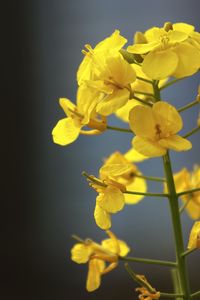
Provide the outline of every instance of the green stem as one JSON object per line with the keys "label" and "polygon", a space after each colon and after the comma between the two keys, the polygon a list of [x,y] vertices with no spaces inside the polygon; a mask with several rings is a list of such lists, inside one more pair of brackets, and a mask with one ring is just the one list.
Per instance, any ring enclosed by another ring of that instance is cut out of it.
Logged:
{"label": "green stem", "polygon": [[175,267],[178,265],[174,262],[161,260],[148,259],[144,258],[130,257],[120,257],[120,261],[121,260],[129,262],[136,262],[140,263],[149,264],[159,265],[171,267]]}
{"label": "green stem", "polygon": [[194,101],[184,106],[179,109],[178,110],[179,113],[184,111],[188,109],[197,104],[199,104],[199,101],[195,100]]}
{"label": "green stem", "polygon": [[178,78],[173,80],[172,80],[161,87],[160,90],[162,90],[170,86],[183,79],[185,78]]}
{"label": "green stem", "polygon": [[191,298],[193,298],[197,296],[200,296],[200,291],[199,291],[197,292],[196,292],[192,294],[191,293]]}
{"label": "green stem", "polygon": [[175,298],[179,297],[183,298],[185,296],[183,294],[177,293],[165,293],[161,292],[160,295],[161,297],[170,298]]}
{"label": "green stem", "polygon": [[147,193],[132,191],[125,191],[124,194],[130,194],[137,195],[141,195],[153,197],[167,197],[170,195],[163,193]]}
{"label": "green stem", "polygon": [[147,95],[148,96],[154,97],[155,96],[151,93],[144,92],[138,91],[134,91],[135,94]]}
{"label": "green stem", "polygon": [[200,126],[197,127],[193,129],[189,132],[182,137],[185,138],[186,138],[192,135],[200,130]]}
{"label": "green stem", "polygon": [[133,176],[140,178],[141,178],[152,181],[164,182],[167,181],[163,178],[148,176],[138,175],[136,174]]}
{"label": "green stem", "polygon": [[139,80],[146,82],[150,84],[153,84],[153,81],[143,78],[139,76],[135,77]]}
{"label": "green stem", "polygon": [[197,250],[197,248],[195,248],[187,250],[181,254],[182,257],[186,256]]}
{"label": "green stem", "polygon": [[110,130],[118,131],[123,132],[132,133],[133,134],[132,130],[123,128],[121,128],[113,126],[107,126],[107,129]]}
{"label": "green stem", "polygon": [[[177,270],[177,268],[173,268],[172,270],[171,268],[171,274],[173,283],[174,291],[176,294],[179,294],[181,290],[180,286],[180,282]],[[180,300],[183,298],[177,297],[176,296],[176,300]]]}
{"label": "green stem", "polygon": [[160,95],[160,88],[158,87],[158,83],[160,82],[154,81],[153,83],[154,97],[156,100],[156,101],[160,101],[161,100]]}
{"label": "green stem", "polygon": [[187,275],[185,259],[185,257],[181,255],[184,253],[184,246],[182,232],[180,216],[179,211],[178,200],[178,196],[176,193],[173,175],[170,159],[168,152],[167,153],[163,158],[163,161],[165,172],[169,194],[169,201],[170,207],[173,226],[175,243],[176,255],[177,264],[178,268],[177,268],[180,281],[181,288],[180,292],[184,294],[185,299],[189,300],[190,298],[190,293],[188,280]]}
{"label": "green stem", "polygon": [[132,97],[131,95],[131,99],[134,99],[143,104],[148,106],[152,107],[152,104],[142,99],[137,97],[136,95],[135,97],[135,93]]}
{"label": "green stem", "polygon": [[192,193],[200,191],[200,188],[195,188],[193,189],[184,191],[177,194],[178,196],[178,197],[183,195]]}

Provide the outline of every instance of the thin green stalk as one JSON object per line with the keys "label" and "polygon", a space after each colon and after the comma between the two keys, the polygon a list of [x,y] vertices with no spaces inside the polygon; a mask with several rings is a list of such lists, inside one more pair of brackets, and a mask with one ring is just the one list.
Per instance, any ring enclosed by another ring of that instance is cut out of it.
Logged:
{"label": "thin green stalk", "polygon": [[178,200],[178,196],[176,193],[173,175],[169,154],[168,153],[163,157],[163,161],[165,172],[169,194],[169,201],[170,207],[173,226],[175,245],[176,255],[177,265],[177,269],[180,281],[181,288],[180,292],[184,294],[185,299],[189,300],[190,298],[190,294],[189,283],[188,281],[186,268],[185,257],[181,255],[184,253],[184,247],[181,223],[179,211]]}
{"label": "thin green stalk", "polygon": [[146,179],[147,180],[160,182],[164,182],[167,181],[163,178],[148,176],[138,175],[136,174],[133,176],[140,178]]}
{"label": "thin green stalk", "polygon": [[156,101],[160,101],[161,97],[160,99],[160,88],[158,87],[158,83],[160,82],[154,81],[153,83],[154,97]]}
{"label": "thin green stalk", "polygon": [[[180,282],[177,270],[177,268],[172,268],[171,271],[172,280],[174,289],[174,291],[176,294],[180,294],[181,289],[180,286]],[[180,297],[176,297],[176,300],[182,300],[182,296],[180,299]]]}
{"label": "thin green stalk", "polygon": [[183,138],[186,138],[192,135],[200,130],[200,126],[197,127],[193,129],[183,136]]}
{"label": "thin green stalk", "polygon": [[184,298],[184,295],[179,293],[165,293],[161,292],[160,295],[161,297],[168,298],[174,298],[181,297],[181,299]]}
{"label": "thin green stalk", "polygon": [[139,80],[146,82],[150,84],[153,84],[153,81],[143,78],[139,76],[135,77]]}
{"label": "thin green stalk", "polygon": [[139,94],[153,97],[155,96],[151,93],[143,92],[139,91],[135,91],[134,89],[134,93],[137,94]]}
{"label": "thin green stalk", "polygon": [[123,128],[121,128],[113,126],[108,126],[108,124],[106,128],[109,130],[111,130],[123,132],[132,133],[133,134],[132,130]]}
{"label": "thin green stalk", "polygon": [[199,104],[199,101],[197,100],[195,100],[190,103],[184,106],[179,109],[178,110],[179,113],[184,111],[192,107],[197,104]]}
{"label": "thin green stalk", "polygon": [[120,261],[121,260],[129,262],[136,262],[140,263],[149,264],[160,265],[170,267],[175,267],[178,265],[174,262],[161,260],[148,259],[144,258],[130,257],[120,257]]}
{"label": "thin green stalk", "polygon": [[182,253],[181,256],[183,257],[188,255],[197,250],[195,249],[197,248],[192,248],[194,249],[189,249]]}
{"label": "thin green stalk", "polygon": [[200,188],[195,188],[193,189],[184,191],[177,194],[178,196],[178,197],[183,195],[192,193],[200,191]]}
{"label": "thin green stalk", "polygon": [[152,104],[136,96],[135,97],[135,93],[134,95],[130,97],[133,99],[134,99],[143,104],[151,107],[152,105]]}
{"label": "thin green stalk", "polygon": [[132,191],[125,191],[124,194],[140,195],[141,195],[153,197],[167,197],[170,195],[163,193],[147,193]]}
{"label": "thin green stalk", "polygon": [[197,292],[196,292],[192,294],[191,293],[191,298],[196,298],[194,297],[200,296],[200,291],[199,291]]}

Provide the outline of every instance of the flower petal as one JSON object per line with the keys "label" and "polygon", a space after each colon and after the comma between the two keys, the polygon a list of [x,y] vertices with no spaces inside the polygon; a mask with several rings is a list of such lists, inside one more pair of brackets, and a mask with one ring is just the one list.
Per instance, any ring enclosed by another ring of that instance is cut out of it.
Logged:
{"label": "flower petal", "polygon": [[78,127],[76,126],[71,118],[66,118],[62,119],[57,123],[52,132],[53,138],[54,143],[64,146],[65,145],[67,145],[73,142],[78,138],[80,131],[81,127]]}
{"label": "flower petal", "polygon": [[99,174],[110,176],[118,176],[123,175],[123,174],[131,171],[133,167],[132,164],[128,163],[107,163],[101,167],[99,171],[101,173]]}
{"label": "flower petal", "polygon": [[132,148],[124,154],[125,157],[128,161],[133,162],[139,162],[147,159],[150,157],[145,156],[138,152],[133,148]]}
{"label": "flower petal", "polygon": [[129,114],[132,108],[138,105],[142,105],[136,100],[132,99],[129,99],[127,103],[115,112],[116,116],[122,120],[123,121],[128,123],[129,121]]}
{"label": "flower petal", "polygon": [[79,244],[75,244],[71,250],[71,259],[75,262],[79,264],[86,263],[89,259],[90,256],[92,252],[93,251],[91,246],[90,245],[86,245],[81,243],[77,243]]}
{"label": "flower petal", "polygon": [[113,113],[118,109],[125,105],[129,98],[130,93],[126,88],[122,89],[120,89],[116,88],[112,94],[110,95],[105,96],[98,104],[96,109],[98,113],[102,115],[107,116]]}
{"label": "flower petal", "polygon": [[170,134],[174,134],[181,130],[183,125],[182,119],[176,108],[168,103],[163,101],[159,101],[153,105],[153,109],[154,117],[156,121],[157,124],[159,124],[160,129],[162,133],[168,135],[170,132]]}
{"label": "flower petal", "polygon": [[110,213],[116,213],[124,208],[124,194],[117,188],[113,186],[107,186],[104,191],[103,193],[99,194],[99,196],[97,196],[97,202],[100,207]]}
{"label": "flower petal", "polygon": [[189,34],[194,31],[195,27],[194,29],[194,26],[186,23],[181,23],[182,22],[178,23],[174,23],[173,25],[173,29],[176,31],[183,32],[187,34]]}
{"label": "flower petal", "polygon": [[119,254],[116,250],[116,247],[112,239],[106,239],[102,241],[102,244],[103,248],[104,248],[111,252],[119,255],[122,256],[122,257],[127,255],[130,250],[130,249],[127,244],[123,241],[121,240],[117,240],[118,246],[120,250]]}
{"label": "flower petal", "polygon": [[110,228],[111,226],[111,219],[110,215],[107,211],[103,209],[97,204],[96,205],[94,213],[94,216],[96,223],[101,229],[106,230]]}
{"label": "flower petal", "polygon": [[159,145],[167,149],[171,149],[177,151],[186,151],[191,149],[192,147],[192,146],[191,142],[186,139],[181,137],[181,136],[176,135],[172,135],[172,136],[165,138],[161,139],[158,141]]}
{"label": "flower petal", "polygon": [[[144,193],[148,190],[147,189],[146,181],[142,178],[135,177],[133,182],[126,187],[128,191],[135,191]],[[142,195],[137,195],[125,194],[125,203],[128,204],[136,204],[144,198],[144,196]]]}
{"label": "flower petal", "polygon": [[135,44],[131,46],[128,46],[127,51],[131,53],[138,54],[144,54],[149,52],[156,48],[159,44],[157,41],[153,41],[153,42],[141,44]]}
{"label": "flower petal", "polygon": [[200,51],[195,47],[187,43],[183,43],[174,48],[174,50],[178,57],[178,62],[177,66],[172,75],[176,77],[176,78],[180,78],[192,75],[198,71],[200,67]]}
{"label": "flower petal", "polygon": [[148,138],[136,136],[137,137],[134,137],[132,142],[133,144],[133,146],[136,150],[137,151],[142,154],[149,157],[153,157],[162,156],[166,154],[166,149],[159,145],[158,142],[154,142],[154,141],[148,139]]}
{"label": "flower petal", "polygon": [[76,107],[75,104],[68,99],[66,98],[60,98],[59,101],[60,106],[61,106],[64,111],[65,112],[66,116],[70,117],[71,115],[71,114],[70,110],[74,111]]}
{"label": "flower petal", "polygon": [[143,106],[144,105],[139,105],[137,106],[136,106],[131,110],[129,115],[130,127],[135,134],[144,137],[146,137],[154,139],[156,134],[155,126],[156,124],[154,119],[153,112],[151,107]]}
{"label": "flower petal", "polygon": [[195,222],[191,230],[190,236],[189,238],[188,247],[186,248],[190,249],[193,249],[200,248],[200,221],[196,221],[198,222]]}
{"label": "flower petal", "polygon": [[88,292],[91,292],[99,288],[101,281],[101,274],[103,271],[105,267],[105,262],[101,260],[97,259],[91,259],[89,262],[89,268],[87,278],[86,288]]}
{"label": "flower petal", "polygon": [[149,53],[147,55],[144,59],[142,67],[143,72],[144,72],[149,78],[158,80],[163,79],[171,75],[175,70],[178,64],[178,58],[177,54],[173,51],[169,49],[165,50],[156,50]]}

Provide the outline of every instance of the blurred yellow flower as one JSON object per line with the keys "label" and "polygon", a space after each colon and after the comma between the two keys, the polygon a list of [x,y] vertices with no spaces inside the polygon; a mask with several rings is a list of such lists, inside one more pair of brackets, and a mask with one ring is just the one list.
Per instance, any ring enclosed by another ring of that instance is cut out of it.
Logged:
{"label": "blurred yellow flower", "polygon": [[200,221],[196,221],[198,222],[195,222],[191,230],[191,231],[188,244],[188,249],[192,250],[193,249],[199,248],[200,250]]}
{"label": "blurred yellow flower", "polygon": [[183,124],[182,119],[176,108],[166,102],[160,101],[155,103],[152,107],[142,106],[137,106],[132,109],[129,115],[130,127],[136,135],[133,139],[133,146],[135,150],[142,154],[146,156],[152,157],[161,156],[166,154],[167,149],[171,149],[177,151],[185,151],[191,149],[192,145],[189,141],[175,134],[182,129]]}
{"label": "blurred yellow flower", "polygon": [[166,26],[162,28],[154,27],[146,31],[143,35],[143,43],[137,43],[131,46],[129,46],[127,50],[132,53],[137,54],[143,55],[142,70],[149,78],[158,80],[163,79],[169,76],[173,76],[179,78],[192,75],[198,71],[200,67],[200,52],[198,48],[190,43],[188,29],[186,30],[190,25],[186,24],[178,25],[174,28],[172,24],[166,22]]}
{"label": "blurred yellow flower", "polygon": [[119,257],[125,257],[130,250],[126,243],[123,241],[118,239],[111,231],[107,231],[108,236],[109,234],[109,239],[103,240],[100,245],[96,243],[91,240],[87,239],[81,243],[75,244],[71,250],[71,259],[78,264],[87,263],[88,261],[89,267],[87,278],[86,287],[87,291],[91,292],[99,288],[101,281],[101,276],[109,272],[114,269],[118,265]]}
{"label": "blurred yellow flower", "polygon": [[[200,188],[200,168],[199,166],[195,166],[193,171],[189,172],[186,168],[184,168],[179,172],[175,174],[174,175],[174,179],[176,188],[176,192],[179,193],[184,191],[193,189],[198,188]],[[199,219],[200,217],[200,191],[196,191],[188,194],[182,195],[180,197],[182,201],[186,204],[185,208],[187,212],[192,219]]]}
{"label": "blurred yellow flower", "polygon": [[[78,89],[77,96],[77,107],[68,99],[62,98],[59,101],[60,105],[64,111],[67,117],[62,119],[57,123],[52,132],[53,138],[54,143],[64,146],[69,144],[75,141],[78,137],[80,133],[85,134],[99,134],[106,129],[106,125],[105,118],[100,120],[98,118],[95,110],[96,104],[93,97],[94,95],[90,93],[90,91],[83,85]],[[82,127],[86,126],[95,130],[87,131],[83,131]]]}

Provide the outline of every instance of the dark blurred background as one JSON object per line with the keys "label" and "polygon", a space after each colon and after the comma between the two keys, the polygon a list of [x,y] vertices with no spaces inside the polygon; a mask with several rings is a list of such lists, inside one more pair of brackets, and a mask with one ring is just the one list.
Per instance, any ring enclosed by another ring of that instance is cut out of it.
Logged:
{"label": "dark blurred background", "polygon": [[[131,45],[134,31],[143,31],[152,26],[161,26],[166,21],[192,23],[199,30],[199,1],[194,0],[140,1],[128,0],[102,1],[88,0],[83,1],[71,0],[26,0],[22,1],[6,1],[1,3],[1,51],[2,111],[1,115],[2,125],[1,133],[2,147],[2,177],[7,180],[2,185],[1,248],[1,282],[0,297],[4,300],[30,300],[99,299],[137,299],[134,290],[136,286],[125,272],[123,266],[103,277],[101,289],[89,294],[85,290],[85,286],[87,269],[87,265],[78,265],[70,261],[70,250],[74,242],[71,238],[72,233],[99,241],[106,236],[95,224],[93,216],[96,195],[88,186],[81,174],[83,170],[96,174],[103,158],[116,150],[124,152],[130,148],[131,135],[108,132],[98,137],[81,137],[73,144],[63,148],[52,143],[51,130],[64,115],[58,104],[59,97],[67,97],[74,101],[76,94],[76,74],[77,68],[83,57],[81,51],[85,43],[95,44],[111,34],[116,29],[120,29],[122,35],[128,38]],[[168,205],[165,200],[147,198],[136,206],[129,206],[113,217],[113,231],[122,239],[126,240],[133,250],[131,254],[140,257],[163,259],[174,259],[173,239]],[[179,107],[193,100],[197,91],[199,79],[196,75],[191,78],[184,80],[163,93],[163,100],[168,100]],[[171,285],[169,268],[164,268],[133,264],[134,269],[137,273],[146,275],[157,289],[170,293]],[[191,140],[194,148],[188,153],[172,154],[174,172],[179,171],[183,165],[191,169],[194,163],[199,162],[199,138],[197,134]],[[199,289],[199,253],[194,253],[188,260],[192,290]],[[163,176],[161,160],[157,158],[139,164],[139,168],[147,175]],[[189,112],[182,114],[186,124],[182,134],[195,126],[198,112],[196,107]],[[183,218],[183,229],[186,243],[193,222],[184,213]],[[161,191],[162,187],[158,184],[149,184],[150,191]],[[109,124],[126,126],[112,117]]]}

